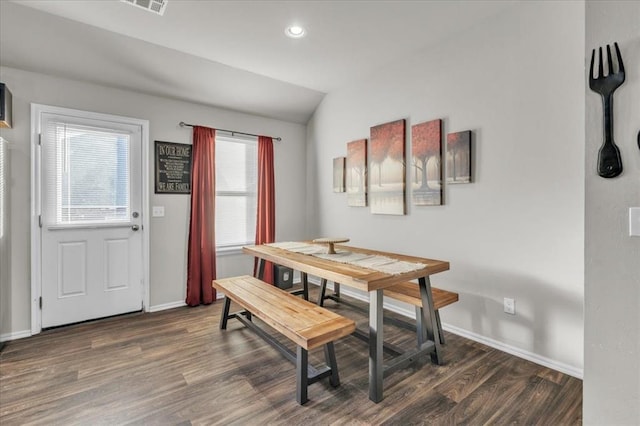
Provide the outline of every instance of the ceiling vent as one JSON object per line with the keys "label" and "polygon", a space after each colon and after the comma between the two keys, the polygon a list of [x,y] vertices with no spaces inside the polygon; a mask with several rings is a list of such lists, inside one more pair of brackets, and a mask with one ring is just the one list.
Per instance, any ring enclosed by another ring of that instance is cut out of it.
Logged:
{"label": "ceiling vent", "polygon": [[157,14],[163,16],[168,0],[121,0],[122,2],[127,3]]}

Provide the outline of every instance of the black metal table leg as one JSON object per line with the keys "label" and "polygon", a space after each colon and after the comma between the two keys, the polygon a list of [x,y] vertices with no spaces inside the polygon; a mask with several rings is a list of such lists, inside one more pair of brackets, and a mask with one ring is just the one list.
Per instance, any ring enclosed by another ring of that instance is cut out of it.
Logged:
{"label": "black metal table leg", "polygon": [[383,289],[369,291],[370,300],[369,307],[369,398],[376,403],[382,401],[383,397],[383,377],[384,373],[383,356]]}
{"label": "black metal table leg", "polygon": [[258,269],[256,278],[260,279],[261,281],[264,277],[264,273],[265,265],[266,261],[260,257],[258,265]]}
{"label": "black metal table leg", "polygon": [[309,299],[308,279],[308,274],[303,272],[301,272],[301,281],[303,288],[303,298],[308,301]]}
{"label": "black metal table leg", "polygon": [[440,318],[439,310],[435,310],[435,315],[437,328],[439,335],[440,339],[440,343],[444,345],[445,343],[445,338]]}
{"label": "black metal table leg", "polygon": [[416,317],[416,327],[417,343],[417,347],[420,348],[427,338],[425,329],[424,324],[424,318],[423,309],[420,307],[415,307]]}
{"label": "black metal table leg", "polygon": [[323,306],[326,293],[327,281],[328,280],[323,278],[320,285],[319,294],[317,303],[319,306]]}
{"label": "black metal table leg", "polygon": [[433,298],[431,290],[430,280],[428,276],[419,279],[420,292],[422,301],[423,309],[422,308],[425,330],[426,328],[427,339],[433,341],[435,345],[434,350],[431,356],[433,362],[439,365],[441,365],[443,361],[441,353],[441,344],[433,302]]}

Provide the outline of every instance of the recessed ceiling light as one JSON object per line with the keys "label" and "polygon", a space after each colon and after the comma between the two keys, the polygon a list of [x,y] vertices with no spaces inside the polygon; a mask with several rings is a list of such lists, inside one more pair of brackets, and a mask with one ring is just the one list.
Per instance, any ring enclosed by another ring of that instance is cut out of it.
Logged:
{"label": "recessed ceiling light", "polygon": [[303,27],[295,25],[291,25],[293,26],[290,26],[285,29],[285,33],[288,37],[295,38],[300,38],[304,36],[305,34],[305,30]]}

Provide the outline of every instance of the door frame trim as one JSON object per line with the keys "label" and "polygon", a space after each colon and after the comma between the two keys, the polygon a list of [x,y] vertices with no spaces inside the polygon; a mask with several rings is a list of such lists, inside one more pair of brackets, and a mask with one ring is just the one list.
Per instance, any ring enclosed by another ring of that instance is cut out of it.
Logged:
{"label": "door frame trim", "polygon": [[39,302],[42,292],[42,274],[41,253],[42,245],[39,220],[42,211],[41,204],[41,171],[42,165],[39,141],[40,127],[40,114],[44,112],[48,113],[66,115],[77,115],[85,118],[109,121],[114,121],[141,126],[142,194],[142,207],[142,268],[143,274],[142,281],[142,299],[144,312],[148,312],[150,304],[149,272],[149,232],[150,228],[149,207],[149,121],[135,118],[39,104],[31,103],[30,151],[31,159],[30,227],[31,231],[31,335],[37,334],[42,331],[42,317]]}

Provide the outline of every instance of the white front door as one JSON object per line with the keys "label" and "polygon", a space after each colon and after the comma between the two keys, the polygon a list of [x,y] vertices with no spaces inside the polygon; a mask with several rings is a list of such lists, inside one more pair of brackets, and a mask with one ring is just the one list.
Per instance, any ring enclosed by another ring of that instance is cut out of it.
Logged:
{"label": "white front door", "polygon": [[142,126],[116,120],[88,118],[69,110],[68,116],[65,112],[39,112],[39,122],[41,159],[40,184],[41,218],[41,319],[43,328],[141,310],[143,297],[142,190]]}

